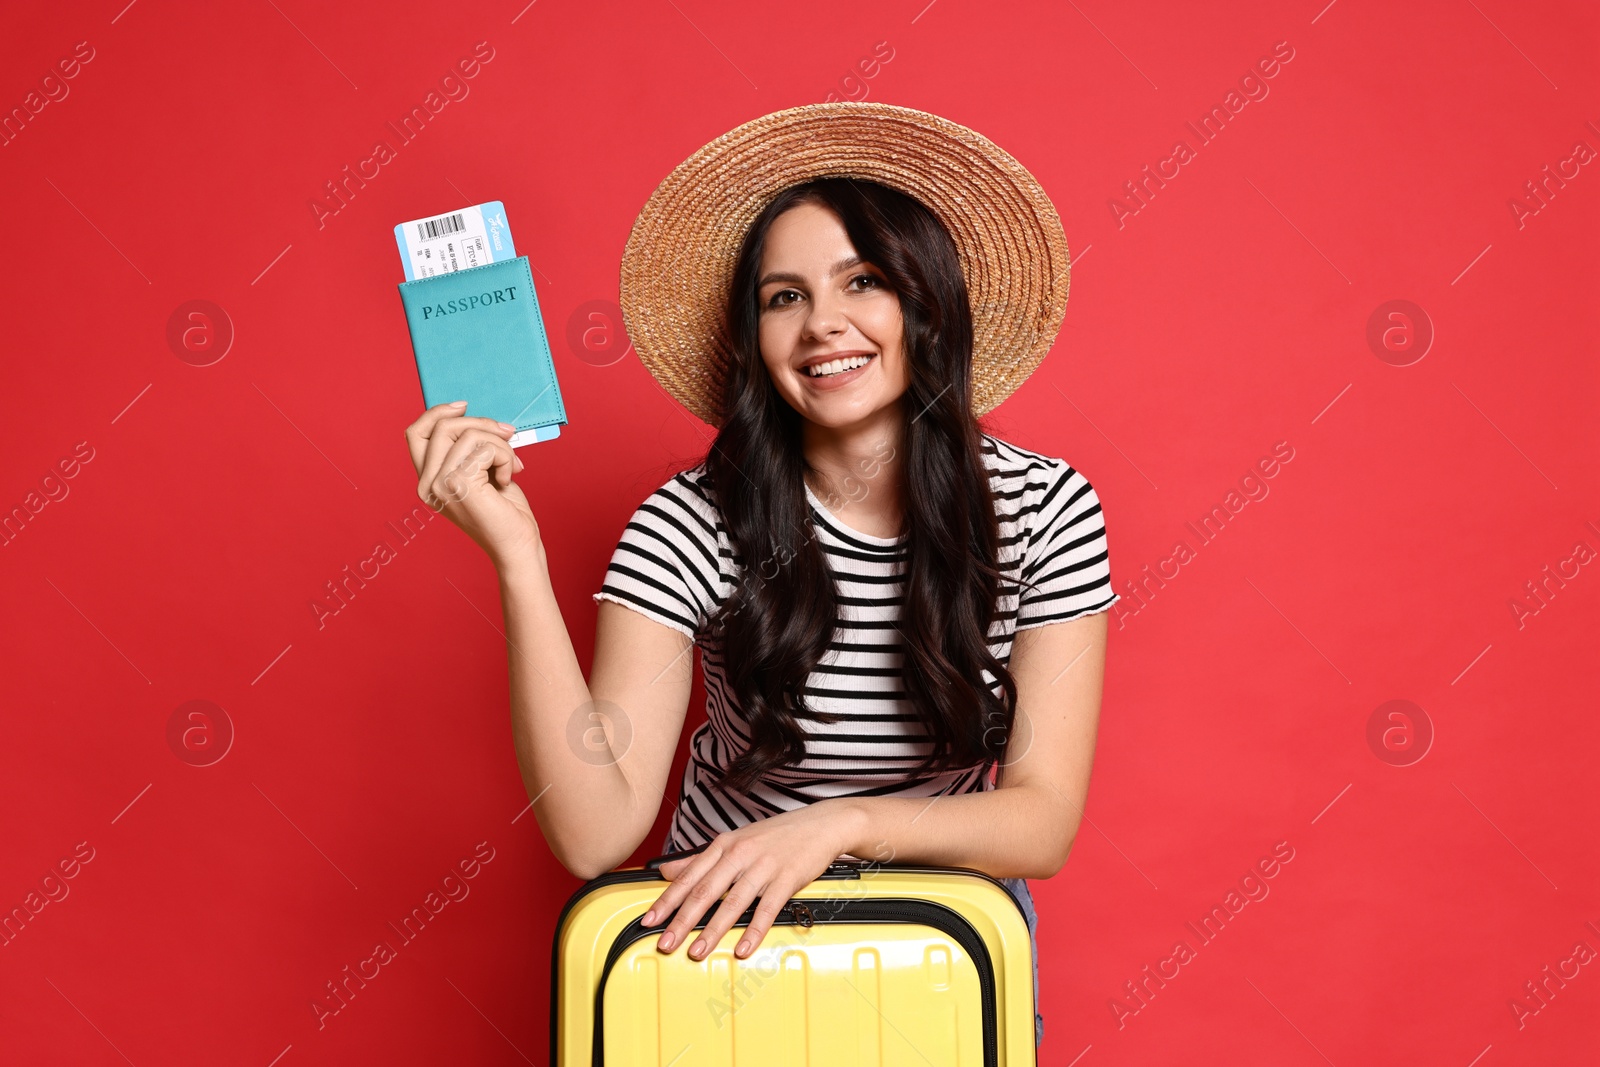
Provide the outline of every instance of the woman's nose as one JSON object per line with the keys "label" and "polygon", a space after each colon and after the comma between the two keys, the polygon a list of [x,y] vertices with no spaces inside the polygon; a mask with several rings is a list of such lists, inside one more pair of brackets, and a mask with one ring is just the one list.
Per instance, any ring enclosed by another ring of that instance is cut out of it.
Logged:
{"label": "woman's nose", "polygon": [[819,339],[825,338],[845,328],[846,322],[841,306],[835,298],[823,296],[813,298],[810,309],[805,320],[805,331],[809,336]]}

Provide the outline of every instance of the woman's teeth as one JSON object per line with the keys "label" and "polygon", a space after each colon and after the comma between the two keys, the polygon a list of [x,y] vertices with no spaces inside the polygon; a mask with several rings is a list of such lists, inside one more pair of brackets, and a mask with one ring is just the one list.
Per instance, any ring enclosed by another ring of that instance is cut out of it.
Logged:
{"label": "woman's teeth", "polygon": [[867,356],[837,360],[804,368],[808,376],[817,377],[829,376],[865,365],[873,357]]}

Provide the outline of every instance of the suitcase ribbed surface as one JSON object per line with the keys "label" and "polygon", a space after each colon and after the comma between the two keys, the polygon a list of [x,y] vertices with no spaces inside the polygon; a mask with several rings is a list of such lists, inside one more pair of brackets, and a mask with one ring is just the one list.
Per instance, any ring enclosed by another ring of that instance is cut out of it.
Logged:
{"label": "suitcase ribbed surface", "polygon": [[1031,944],[1023,914],[1008,890],[986,874],[957,868],[839,865],[794,896],[755,954],[741,961],[732,954],[745,926],[737,923],[704,961],[691,960],[681,946],[665,955],[654,948],[663,924],[645,928],[638,919],[668,885],[655,870],[626,869],[593,880],[572,896],[557,929],[552,970],[552,1064],[556,1067],[845,1067],[1025,1067],[1035,1064]]}

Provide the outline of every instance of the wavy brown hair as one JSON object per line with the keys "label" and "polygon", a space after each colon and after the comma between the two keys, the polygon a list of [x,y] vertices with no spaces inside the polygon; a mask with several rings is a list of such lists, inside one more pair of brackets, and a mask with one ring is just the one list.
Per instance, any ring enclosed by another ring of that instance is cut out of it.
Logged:
{"label": "wavy brown hair", "polygon": [[[900,447],[908,560],[899,630],[904,638],[903,685],[907,699],[922,716],[933,746],[913,775],[1002,760],[1015,715],[1016,687],[1008,668],[991,653],[987,639],[1004,576],[999,567],[998,523],[977,420],[971,411],[973,330],[966,286],[953,240],[938,218],[915,197],[865,179],[827,177],[790,187],[779,194],[753,222],[742,244],[727,295],[726,314],[733,354],[724,382],[720,429],[704,460],[742,575],[707,625],[722,642],[726,679],[751,729],[751,744],[729,767],[722,784],[742,792],[775,767],[796,763],[806,755],[798,720],[839,721],[805,702],[806,682],[835,638],[837,603],[833,574],[813,531],[803,478],[809,467],[802,449],[801,417],[776,390],[759,350],[758,274],[769,228],[781,214],[801,203],[819,204],[837,215],[858,255],[881,270],[900,303],[911,382],[901,399],[905,431]],[[981,681],[985,668],[1000,682],[1001,697]]]}

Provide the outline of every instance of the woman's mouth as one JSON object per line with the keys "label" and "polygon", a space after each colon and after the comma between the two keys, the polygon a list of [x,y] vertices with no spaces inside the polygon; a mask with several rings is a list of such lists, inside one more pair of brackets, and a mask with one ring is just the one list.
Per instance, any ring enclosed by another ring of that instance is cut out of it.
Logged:
{"label": "woman's mouth", "polygon": [[825,389],[839,387],[859,377],[862,371],[876,358],[876,354],[848,357],[804,368],[799,372],[813,387]]}

